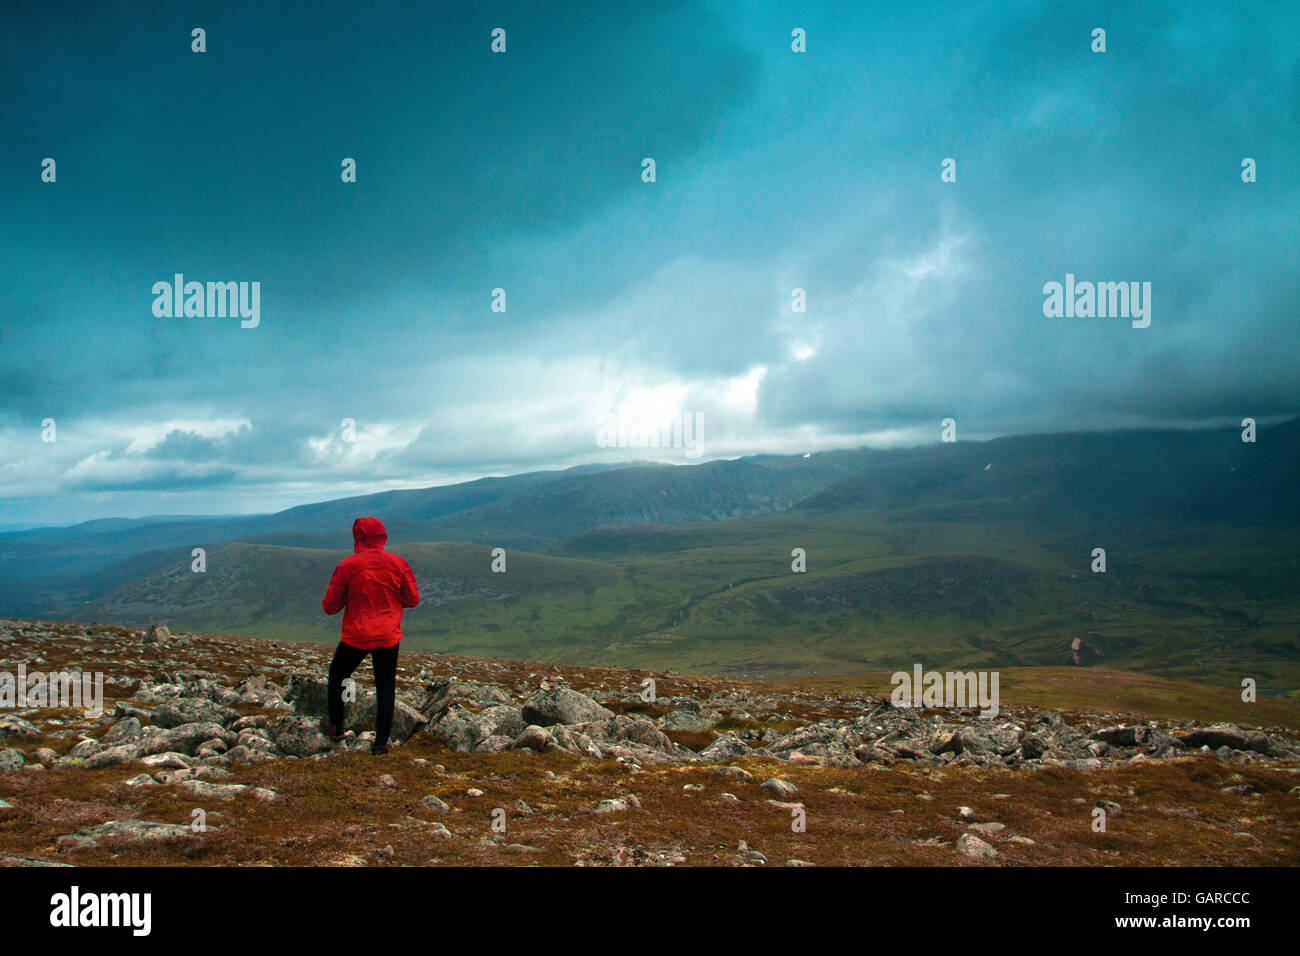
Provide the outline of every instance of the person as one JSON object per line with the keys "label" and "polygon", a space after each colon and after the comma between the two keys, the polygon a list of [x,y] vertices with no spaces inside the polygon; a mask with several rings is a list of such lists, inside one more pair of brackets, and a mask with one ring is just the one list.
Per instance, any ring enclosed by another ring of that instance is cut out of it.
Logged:
{"label": "person", "polygon": [[327,691],[327,715],[320,720],[320,731],[335,741],[341,740],[344,711],[343,684],[367,655],[371,656],[376,688],[377,708],[376,735],[370,751],[378,756],[387,753],[394,712],[396,675],[403,608],[416,608],[420,599],[415,577],[406,559],[384,550],[387,537],[385,526],[375,517],[362,516],[353,522],[354,553],[340,561],[334,570],[321,605],[326,614],[332,615],[347,607],[342,621],[341,636],[329,668]]}

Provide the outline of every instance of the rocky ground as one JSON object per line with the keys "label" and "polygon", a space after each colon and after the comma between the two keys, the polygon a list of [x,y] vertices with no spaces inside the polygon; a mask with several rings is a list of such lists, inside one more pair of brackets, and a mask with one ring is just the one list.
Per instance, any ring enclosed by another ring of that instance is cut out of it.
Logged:
{"label": "rocky ground", "polygon": [[[811,864],[1294,863],[1300,860],[1300,746],[1290,730],[1045,710],[999,713],[895,708],[887,699],[710,678],[403,653],[392,751],[372,757],[374,697],[363,690],[348,712],[345,739],[336,745],[318,732],[330,647],[166,631],[0,620],[0,670],[102,672],[106,699],[103,716],[48,708],[0,711],[0,862],[12,865],[121,863],[230,864]],[[368,663],[356,677],[369,684]]]}

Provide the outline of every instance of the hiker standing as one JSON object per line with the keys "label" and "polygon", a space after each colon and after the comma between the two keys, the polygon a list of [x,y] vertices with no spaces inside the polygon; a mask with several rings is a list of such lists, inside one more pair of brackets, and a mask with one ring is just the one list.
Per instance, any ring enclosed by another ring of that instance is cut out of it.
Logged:
{"label": "hiker standing", "polygon": [[333,615],[346,607],[340,638],[328,672],[328,714],[320,722],[321,731],[335,741],[341,739],[344,710],[342,686],[368,654],[372,657],[377,699],[376,737],[371,749],[377,756],[386,753],[394,714],[396,673],[401,631],[402,608],[413,608],[419,603],[419,591],[408,561],[384,550],[387,537],[385,526],[375,517],[359,517],[353,522],[354,553],[337,563],[321,605],[326,614]]}

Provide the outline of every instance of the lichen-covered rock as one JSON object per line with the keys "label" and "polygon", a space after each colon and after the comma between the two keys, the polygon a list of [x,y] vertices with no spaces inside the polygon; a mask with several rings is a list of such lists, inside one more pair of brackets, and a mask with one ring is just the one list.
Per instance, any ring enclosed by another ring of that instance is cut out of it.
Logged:
{"label": "lichen-covered rock", "polygon": [[424,726],[424,732],[443,741],[454,750],[463,751],[471,751],[493,734],[493,725],[478,714],[459,704],[451,704],[437,717]]}
{"label": "lichen-covered rock", "polygon": [[1262,732],[1245,730],[1233,724],[1222,723],[1189,731],[1183,738],[1183,743],[1188,747],[1196,748],[1207,746],[1214,749],[1225,747],[1240,751],[1252,751],[1268,755],[1271,747],[1268,735]]}
{"label": "lichen-covered rock", "polygon": [[[286,715],[274,718],[268,722],[266,729],[266,738],[282,753],[298,757],[306,757],[329,751],[334,743],[319,730],[319,722],[316,718]],[[249,747],[259,735],[252,732],[257,728],[247,728],[248,735],[240,738],[245,747]]]}
{"label": "lichen-covered rock", "polygon": [[213,738],[221,739],[229,745],[235,743],[237,735],[214,722],[202,721],[181,724],[168,729],[145,735],[140,743],[144,755],[175,751],[191,755],[195,753],[199,745]]}
{"label": "lichen-covered rock", "polygon": [[724,761],[736,757],[751,754],[752,750],[746,742],[742,740],[733,732],[728,732],[719,736],[699,753],[700,757],[712,761]]}
{"label": "lichen-covered rock", "polygon": [[563,686],[547,689],[539,689],[529,696],[522,709],[522,718],[526,724],[535,724],[540,726],[571,725],[613,716],[613,713],[588,696]]}
{"label": "lichen-covered rock", "polygon": [[528,725],[515,739],[512,744],[513,749],[522,749],[526,748],[538,752],[543,752],[555,745],[554,737],[547,729],[536,725]]}
{"label": "lichen-covered rock", "polygon": [[156,727],[171,728],[187,724],[208,722],[225,726],[239,718],[238,712],[204,697],[176,697],[161,704],[152,712],[152,722]]}
{"label": "lichen-covered rock", "polygon": [[14,748],[2,748],[0,751],[0,772],[4,772],[18,770],[22,769],[25,764],[25,758],[23,752]]}

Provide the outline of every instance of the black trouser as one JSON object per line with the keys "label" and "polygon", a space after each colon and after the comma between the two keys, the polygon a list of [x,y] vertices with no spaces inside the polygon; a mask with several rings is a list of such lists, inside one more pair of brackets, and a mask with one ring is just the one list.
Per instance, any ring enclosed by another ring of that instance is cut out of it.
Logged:
{"label": "black trouser", "polygon": [[336,648],[329,670],[328,681],[328,720],[336,726],[341,725],[344,714],[344,703],[342,697],[342,684],[354,672],[367,655],[371,655],[375,679],[377,703],[376,734],[375,744],[381,746],[387,744],[393,723],[396,675],[399,645],[385,648],[362,649],[340,642]]}

